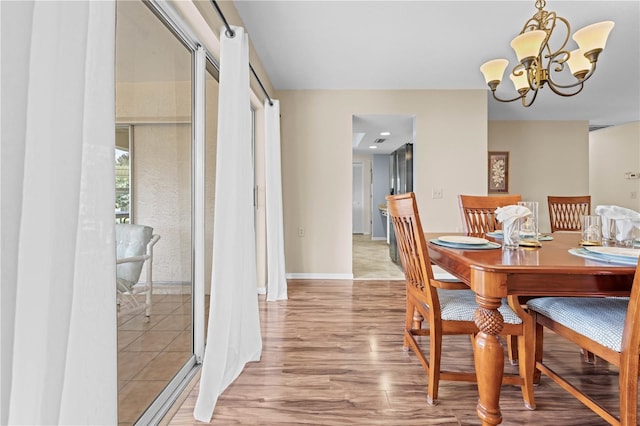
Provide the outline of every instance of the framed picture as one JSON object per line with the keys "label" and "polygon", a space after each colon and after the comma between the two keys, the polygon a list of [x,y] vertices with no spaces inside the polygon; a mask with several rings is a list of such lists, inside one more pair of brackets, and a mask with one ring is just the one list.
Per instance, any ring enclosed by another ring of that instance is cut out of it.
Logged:
{"label": "framed picture", "polygon": [[488,152],[488,193],[508,193],[509,162],[509,152]]}

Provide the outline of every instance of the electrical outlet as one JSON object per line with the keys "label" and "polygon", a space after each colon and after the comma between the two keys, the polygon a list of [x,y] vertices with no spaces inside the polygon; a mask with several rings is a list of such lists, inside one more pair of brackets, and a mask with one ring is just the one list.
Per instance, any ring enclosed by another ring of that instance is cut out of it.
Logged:
{"label": "electrical outlet", "polygon": [[300,237],[304,237],[305,235],[305,229],[303,227],[299,227],[298,230],[298,236]]}
{"label": "electrical outlet", "polygon": [[443,192],[442,188],[433,188],[432,191],[432,199],[442,199],[443,197]]}

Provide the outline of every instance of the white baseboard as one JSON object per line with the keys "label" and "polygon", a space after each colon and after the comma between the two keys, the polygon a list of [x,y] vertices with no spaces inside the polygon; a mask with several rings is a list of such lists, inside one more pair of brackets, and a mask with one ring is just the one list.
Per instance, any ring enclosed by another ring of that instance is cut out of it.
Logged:
{"label": "white baseboard", "polygon": [[257,293],[261,295],[267,294],[266,293],[267,289],[265,288],[267,287],[258,287],[257,289]]}
{"label": "white baseboard", "polygon": [[380,240],[382,241],[386,241],[387,238],[385,237],[372,237],[371,240],[375,240],[376,241]]}
{"label": "white baseboard", "polygon": [[353,280],[353,274],[334,274],[312,273],[289,273],[285,275],[287,279],[315,279],[334,280],[332,279],[341,280]]}

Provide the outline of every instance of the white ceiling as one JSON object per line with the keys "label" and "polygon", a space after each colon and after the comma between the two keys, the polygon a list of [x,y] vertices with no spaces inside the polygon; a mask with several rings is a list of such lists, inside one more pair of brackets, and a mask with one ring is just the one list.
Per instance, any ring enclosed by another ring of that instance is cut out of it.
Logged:
{"label": "white ceiling", "polygon": [[[276,90],[333,89],[487,89],[479,67],[485,61],[496,58],[506,58],[515,66],[516,57],[508,44],[521,30],[526,21],[536,12],[533,0],[499,1],[297,1],[234,1],[256,50]],[[613,20],[616,24],[597,65],[597,71],[579,95],[567,98],[553,94],[547,87],[540,92],[533,106],[525,109],[519,102],[499,103],[489,97],[489,120],[588,120],[591,126],[613,125],[640,120],[640,1],[549,1],[545,9],[566,18],[572,26],[572,32],[588,24],[604,20]],[[368,138],[381,137],[370,132],[379,132],[379,124],[369,116],[354,119],[354,130],[369,132]],[[497,91],[505,98],[513,96],[511,82],[506,80]],[[368,130],[356,125],[369,122],[378,127]],[[568,50],[578,47],[570,39]],[[389,126],[391,117],[386,116],[384,123]],[[402,134],[411,134],[411,130],[404,129]],[[400,122],[407,123],[407,117],[401,117]]]}

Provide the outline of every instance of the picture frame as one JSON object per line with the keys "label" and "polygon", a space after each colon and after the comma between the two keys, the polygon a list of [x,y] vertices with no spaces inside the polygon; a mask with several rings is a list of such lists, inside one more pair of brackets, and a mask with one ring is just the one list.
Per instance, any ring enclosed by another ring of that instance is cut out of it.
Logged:
{"label": "picture frame", "polygon": [[499,152],[495,151],[493,152],[488,152],[488,193],[508,193],[509,189],[509,152]]}

